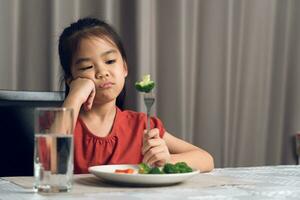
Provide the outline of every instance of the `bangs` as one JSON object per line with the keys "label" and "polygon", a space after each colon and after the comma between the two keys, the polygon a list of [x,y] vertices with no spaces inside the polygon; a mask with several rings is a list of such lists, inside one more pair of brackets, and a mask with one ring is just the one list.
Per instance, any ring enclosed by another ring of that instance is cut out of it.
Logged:
{"label": "bangs", "polygon": [[114,38],[112,38],[108,32],[100,27],[92,27],[94,28],[90,28],[77,33],[76,33],[70,37],[67,43],[68,43],[68,49],[69,49],[72,51],[68,53],[70,53],[71,59],[74,55],[74,54],[78,49],[79,44],[82,39],[99,38],[109,43],[113,46],[118,48],[118,45],[114,42]]}

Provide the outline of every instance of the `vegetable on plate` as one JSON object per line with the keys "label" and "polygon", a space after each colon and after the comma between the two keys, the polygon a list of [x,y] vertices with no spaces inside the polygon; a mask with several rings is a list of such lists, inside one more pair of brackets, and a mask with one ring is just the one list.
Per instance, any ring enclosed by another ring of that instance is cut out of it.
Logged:
{"label": "vegetable on plate", "polygon": [[115,173],[124,174],[133,174],[134,173],[134,169],[129,168],[127,169],[117,169],[116,168]]}
{"label": "vegetable on plate", "polygon": [[144,163],[140,163],[139,165],[139,169],[138,173],[141,174],[167,174],[184,173],[188,173],[193,171],[191,167],[186,164],[185,162],[178,162],[175,164],[167,163],[162,167],[161,168],[157,167],[151,167]]}

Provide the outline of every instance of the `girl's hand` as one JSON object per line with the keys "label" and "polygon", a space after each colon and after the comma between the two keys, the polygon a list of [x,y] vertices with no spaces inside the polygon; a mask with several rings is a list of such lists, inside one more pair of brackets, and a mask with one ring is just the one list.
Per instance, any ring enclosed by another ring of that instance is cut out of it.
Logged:
{"label": "girl's hand", "polygon": [[144,155],[143,162],[148,164],[151,165],[162,166],[168,162],[169,162],[171,157],[167,146],[165,142],[159,135],[159,129],[155,128],[147,132],[147,130],[144,131],[142,154]]}
{"label": "girl's hand", "polygon": [[85,78],[80,78],[80,77],[73,80],[69,83],[70,91],[68,97],[71,96],[74,100],[78,100],[81,105],[83,105],[84,109],[87,111],[91,109],[93,104],[94,98],[96,93],[95,84],[92,80]]}

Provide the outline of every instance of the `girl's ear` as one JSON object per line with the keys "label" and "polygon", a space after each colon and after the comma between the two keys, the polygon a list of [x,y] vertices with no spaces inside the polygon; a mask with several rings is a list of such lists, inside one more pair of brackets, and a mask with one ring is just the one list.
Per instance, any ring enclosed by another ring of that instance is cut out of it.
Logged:
{"label": "girl's ear", "polygon": [[127,77],[128,73],[127,61],[126,63],[125,61],[123,67],[124,65],[124,69],[125,77]]}
{"label": "girl's ear", "polygon": [[65,81],[66,85],[70,86],[70,84],[72,80],[72,78],[70,77],[66,78]]}

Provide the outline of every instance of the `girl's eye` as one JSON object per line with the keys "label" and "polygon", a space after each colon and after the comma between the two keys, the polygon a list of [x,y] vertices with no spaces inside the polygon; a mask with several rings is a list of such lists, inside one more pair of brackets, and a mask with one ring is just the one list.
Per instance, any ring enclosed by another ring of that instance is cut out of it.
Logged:
{"label": "girl's eye", "polygon": [[105,62],[105,63],[109,65],[115,63],[117,61],[115,60],[109,60]]}
{"label": "girl's eye", "polygon": [[85,70],[93,68],[91,67],[93,66],[89,66],[87,67],[82,67],[78,70]]}

